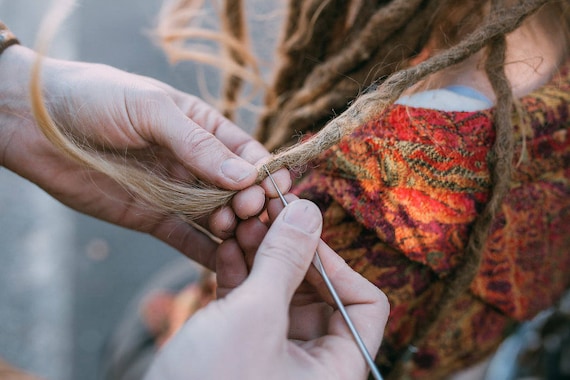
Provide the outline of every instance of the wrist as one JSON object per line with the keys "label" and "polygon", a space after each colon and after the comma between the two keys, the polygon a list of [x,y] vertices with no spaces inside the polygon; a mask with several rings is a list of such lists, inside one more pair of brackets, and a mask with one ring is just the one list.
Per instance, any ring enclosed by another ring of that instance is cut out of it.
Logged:
{"label": "wrist", "polygon": [[8,155],[13,151],[17,151],[17,149],[10,149],[11,145],[17,143],[16,135],[20,130],[25,129],[24,124],[33,125],[33,119],[30,108],[29,93],[30,70],[36,53],[29,49],[18,45],[12,45],[0,54],[0,166],[7,166]]}
{"label": "wrist", "polygon": [[9,47],[13,45],[19,44],[19,41],[16,37],[4,23],[0,21],[0,54]]}
{"label": "wrist", "polygon": [[[13,34],[4,23],[0,22],[0,59],[3,53],[10,47],[14,45],[18,45],[19,43],[18,39]],[[5,121],[2,117],[0,120],[0,166],[3,166],[4,156],[3,151],[4,153],[3,144],[6,139],[2,132],[6,132],[7,128],[5,128]],[[9,81],[9,76],[0,76],[0,79],[3,83]],[[4,96],[0,97],[0,102],[4,100]],[[4,95],[4,92],[0,92],[0,94]],[[6,59],[2,60],[6,62]]]}

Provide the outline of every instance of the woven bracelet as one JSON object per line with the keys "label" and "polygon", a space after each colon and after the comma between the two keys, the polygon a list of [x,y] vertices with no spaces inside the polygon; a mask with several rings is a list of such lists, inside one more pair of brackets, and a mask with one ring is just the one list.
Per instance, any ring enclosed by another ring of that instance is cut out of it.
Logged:
{"label": "woven bracelet", "polygon": [[2,54],[6,48],[16,44],[19,44],[19,40],[16,37],[8,28],[5,24],[0,21],[0,54]]}

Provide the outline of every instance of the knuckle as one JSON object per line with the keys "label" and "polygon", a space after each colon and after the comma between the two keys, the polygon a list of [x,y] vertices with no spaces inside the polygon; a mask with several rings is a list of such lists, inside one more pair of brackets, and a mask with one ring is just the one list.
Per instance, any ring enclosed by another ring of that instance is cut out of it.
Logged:
{"label": "knuckle", "polygon": [[389,300],[387,296],[384,292],[379,289],[378,301],[383,310],[385,310],[389,311],[391,307],[390,304]]}
{"label": "knuckle", "polygon": [[159,113],[159,111],[167,106],[165,103],[168,99],[163,91],[157,88],[146,86],[142,86],[137,82],[133,82],[124,87],[124,97],[125,107],[133,122],[138,123],[143,123],[148,120],[153,121]]}
{"label": "knuckle", "polygon": [[263,247],[260,251],[259,254],[271,259],[279,261],[284,265],[300,272],[303,272],[307,270],[306,265],[306,261],[303,255],[299,252],[299,248],[294,243],[298,239],[293,239],[286,241],[281,240],[264,241]]}
{"label": "knuckle", "polygon": [[256,163],[269,156],[269,152],[264,148],[262,144],[255,140],[248,140],[243,144],[238,147],[235,151],[235,153],[247,161],[251,163]]}
{"label": "knuckle", "polygon": [[198,127],[187,130],[185,134],[182,138],[182,142],[190,148],[193,155],[212,154],[216,152],[217,148],[217,142],[213,135],[203,129]]}

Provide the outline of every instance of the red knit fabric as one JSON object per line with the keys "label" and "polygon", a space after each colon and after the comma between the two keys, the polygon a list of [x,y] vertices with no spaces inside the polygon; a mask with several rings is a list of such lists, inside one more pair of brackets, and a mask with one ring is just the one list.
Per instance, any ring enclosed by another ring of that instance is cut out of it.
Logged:
{"label": "red knit fabric", "polygon": [[[389,297],[392,308],[379,362],[389,368],[392,361],[411,341],[417,323],[440,296],[444,277],[453,272],[461,260],[474,221],[488,199],[491,186],[488,164],[489,154],[495,136],[492,121],[492,110],[477,112],[448,112],[395,105],[359,128],[323,156],[296,186],[295,193],[318,203],[325,217],[323,238],[354,268],[383,290]],[[449,314],[441,317],[425,344],[412,358],[411,377],[442,377],[457,369],[469,366],[490,354],[502,341],[516,322],[531,318],[554,303],[570,284],[570,141],[568,134],[570,106],[570,63],[549,84],[520,100],[522,116],[514,119],[517,149],[514,178],[500,213],[494,220],[480,270],[469,291],[459,297]]]}

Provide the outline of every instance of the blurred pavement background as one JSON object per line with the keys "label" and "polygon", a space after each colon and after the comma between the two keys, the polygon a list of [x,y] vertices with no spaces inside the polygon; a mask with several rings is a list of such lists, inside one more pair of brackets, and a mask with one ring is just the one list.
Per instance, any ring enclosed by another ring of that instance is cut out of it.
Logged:
{"label": "blurred pavement background", "polygon": [[[94,380],[99,378],[100,355],[105,340],[127,306],[147,279],[161,267],[179,258],[178,253],[149,236],[125,230],[77,213],[59,204],[34,185],[4,169],[0,169],[0,261],[0,356],[14,364],[51,380]],[[52,57],[108,64],[127,71],[156,78],[187,92],[199,94],[195,68],[190,64],[170,66],[162,52],[152,42],[148,35],[160,6],[161,0],[79,0],[74,12],[62,28],[49,53]],[[35,0],[0,0],[0,17],[19,38],[23,45],[33,47],[38,26],[44,13],[52,2]],[[271,6],[271,2],[258,1],[260,8]]]}

